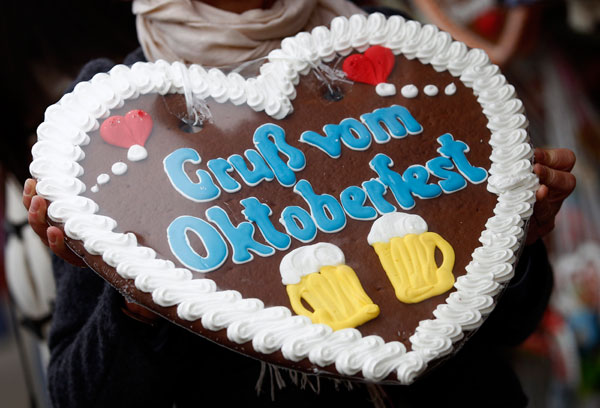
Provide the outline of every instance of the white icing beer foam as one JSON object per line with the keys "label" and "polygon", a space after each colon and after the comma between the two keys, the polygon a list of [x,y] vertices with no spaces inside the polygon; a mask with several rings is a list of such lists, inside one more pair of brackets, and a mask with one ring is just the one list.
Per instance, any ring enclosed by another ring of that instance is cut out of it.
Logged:
{"label": "white icing beer foam", "polygon": [[340,265],[345,263],[345,258],[343,253],[339,247],[329,243],[316,243],[318,244],[300,247],[286,254],[282,260],[280,266],[280,271],[283,285],[299,283],[302,277],[311,273],[315,273],[325,266],[333,266]]}
{"label": "white icing beer foam", "polygon": [[408,234],[420,234],[428,231],[428,227],[427,224],[423,218],[417,215],[398,212],[386,213],[374,222],[367,238],[369,244],[372,245],[376,242],[388,242],[395,237],[402,237]]}

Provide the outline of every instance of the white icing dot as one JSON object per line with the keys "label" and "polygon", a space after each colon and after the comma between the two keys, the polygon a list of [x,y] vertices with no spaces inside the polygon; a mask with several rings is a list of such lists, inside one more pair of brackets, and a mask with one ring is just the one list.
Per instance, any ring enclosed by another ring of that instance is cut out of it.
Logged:
{"label": "white icing dot", "polygon": [[146,159],[148,155],[147,151],[143,146],[139,145],[132,145],[129,149],[127,154],[127,158],[131,161],[138,161]]}
{"label": "white icing dot", "polygon": [[424,93],[428,96],[436,96],[438,93],[438,88],[434,85],[426,85],[424,88]]}
{"label": "white icing dot", "polygon": [[99,189],[98,185],[95,185],[91,187],[91,191],[94,193],[96,193],[100,190]]}
{"label": "white icing dot", "polygon": [[449,83],[451,84],[447,85],[444,91],[446,95],[451,95],[455,94],[456,90],[456,85],[453,83]]}
{"label": "white icing dot", "polygon": [[110,176],[104,172],[97,177],[97,183],[100,185],[106,184],[110,180]]}
{"label": "white icing dot", "polygon": [[378,85],[377,83],[375,90],[378,95],[383,97],[396,95],[396,88],[394,84],[386,83],[379,83]]}
{"label": "white icing dot", "polygon": [[406,98],[415,98],[418,94],[418,88],[414,85],[410,84],[402,87],[401,92],[402,96]]}
{"label": "white icing dot", "polygon": [[126,164],[122,162],[117,162],[113,164],[111,168],[112,173],[116,175],[122,175],[126,173],[127,169],[127,164]]}

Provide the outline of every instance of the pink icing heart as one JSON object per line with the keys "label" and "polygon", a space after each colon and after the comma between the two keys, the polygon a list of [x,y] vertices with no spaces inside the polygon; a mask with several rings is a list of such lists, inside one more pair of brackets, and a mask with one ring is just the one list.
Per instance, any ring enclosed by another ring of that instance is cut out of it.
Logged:
{"label": "pink icing heart", "polygon": [[354,81],[376,85],[386,81],[393,68],[395,61],[394,55],[390,49],[380,46],[373,46],[366,50],[364,54],[353,54],[345,59],[343,65],[343,69],[349,79]]}
{"label": "pink icing heart", "polygon": [[144,145],[151,132],[153,125],[152,117],[147,112],[138,109],[129,111],[125,116],[112,116],[106,119],[102,124],[100,128],[100,135],[105,142],[119,147],[128,148],[134,145]]}

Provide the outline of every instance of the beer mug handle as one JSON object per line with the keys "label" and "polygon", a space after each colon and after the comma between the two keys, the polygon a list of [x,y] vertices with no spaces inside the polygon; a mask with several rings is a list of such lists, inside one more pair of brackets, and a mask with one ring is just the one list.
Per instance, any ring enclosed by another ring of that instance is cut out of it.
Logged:
{"label": "beer mug handle", "polygon": [[451,245],[443,238],[437,233],[430,232],[426,234],[426,239],[432,242],[441,252],[443,257],[442,264],[438,266],[438,274],[441,270],[443,273],[451,273],[454,265],[455,259],[455,254],[453,249]]}
{"label": "beer mug handle", "polygon": [[290,284],[292,285],[287,285],[286,290],[287,291],[292,308],[296,313],[296,314],[306,316],[312,319],[312,317],[315,312],[307,309],[303,304],[301,299],[302,299],[301,293],[300,284]]}

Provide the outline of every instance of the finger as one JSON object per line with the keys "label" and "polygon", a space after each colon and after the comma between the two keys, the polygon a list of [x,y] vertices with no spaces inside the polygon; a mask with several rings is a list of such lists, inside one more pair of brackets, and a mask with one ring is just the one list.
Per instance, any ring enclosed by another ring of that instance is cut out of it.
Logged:
{"label": "finger", "polygon": [[25,181],[24,186],[22,198],[22,201],[26,209],[29,210],[29,209],[31,202],[32,197],[35,195],[36,191],[36,180],[30,178]]}
{"label": "finger", "polygon": [[73,265],[81,267],[86,265],[85,264],[82,259],[70,250],[66,245],[64,239],[64,234],[62,230],[55,226],[51,226],[47,228],[47,238],[50,249],[58,256]]}
{"label": "finger", "polygon": [[47,237],[46,230],[48,226],[46,222],[46,200],[39,196],[35,195],[31,199],[28,211],[28,221],[30,225],[34,231],[40,238],[44,243],[44,244],[48,246],[48,241]]}
{"label": "finger", "polygon": [[537,163],[534,167],[534,171],[540,180],[540,184],[546,185],[553,196],[557,192],[566,197],[568,195],[573,191],[576,185],[576,179],[574,175],[565,171],[555,170],[547,166]]}
{"label": "finger", "polygon": [[545,200],[548,196],[549,190],[547,186],[542,184],[536,192],[536,201],[541,201]]}
{"label": "finger", "polygon": [[534,155],[536,163],[540,163],[556,170],[569,171],[573,169],[576,159],[575,154],[570,150],[565,148],[547,149],[536,148],[534,151]]}

